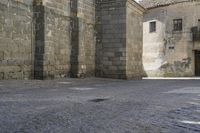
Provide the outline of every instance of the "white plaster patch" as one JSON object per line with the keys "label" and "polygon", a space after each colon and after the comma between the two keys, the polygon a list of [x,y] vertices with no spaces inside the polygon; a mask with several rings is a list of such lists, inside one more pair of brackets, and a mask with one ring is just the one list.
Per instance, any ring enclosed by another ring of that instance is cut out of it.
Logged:
{"label": "white plaster patch", "polygon": [[144,66],[145,70],[150,71],[151,70],[155,70],[159,69],[162,65],[163,60],[161,59],[157,59],[157,60],[154,61],[156,62],[151,63],[146,64],[148,63],[145,64],[144,62]]}
{"label": "white plaster patch", "polygon": [[184,87],[186,88],[177,89],[170,91],[164,93],[169,93],[182,94],[200,94],[200,87]]}

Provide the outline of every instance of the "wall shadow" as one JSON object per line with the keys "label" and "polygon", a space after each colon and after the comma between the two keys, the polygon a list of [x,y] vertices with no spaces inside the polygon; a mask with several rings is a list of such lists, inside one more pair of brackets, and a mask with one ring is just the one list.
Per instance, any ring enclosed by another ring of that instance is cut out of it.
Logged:
{"label": "wall shadow", "polygon": [[44,58],[45,36],[45,21],[44,10],[45,10],[43,5],[42,4],[42,3],[39,4],[35,2],[33,4],[34,17],[33,15],[35,22],[35,37],[34,54],[34,76],[33,74],[34,79],[40,79],[40,80],[44,79]]}
{"label": "wall shadow", "polygon": [[71,49],[70,62],[71,66],[70,73],[70,77],[75,78],[77,78],[79,69],[79,59],[78,61],[79,55],[79,23],[77,15],[78,9],[78,0],[73,0],[69,1],[71,2],[71,20],[70,24],[71,30]]}

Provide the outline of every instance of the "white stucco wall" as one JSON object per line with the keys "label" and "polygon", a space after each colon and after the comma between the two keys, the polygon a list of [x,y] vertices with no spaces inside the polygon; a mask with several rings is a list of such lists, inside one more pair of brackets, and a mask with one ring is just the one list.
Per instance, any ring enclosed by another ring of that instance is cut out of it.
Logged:
{"label": "white stucco wall", "polygon": [[[155,8],[148,10],[144,16],[143,28],[143,63],[147,76],[194,76],[194,52],[191,28],[198,25],[198,19],[200,19],[200,7],[199,2],[184,2],[186,3],[181,3],[168,6]],[[183,19],[183,29],[181,32],[177,32],[173,31],[173,19]],[[149,33],[149,23],[152,21],[156,21],[156,33]],[[174,49],[170,49],[170,47],[174,47]]]}

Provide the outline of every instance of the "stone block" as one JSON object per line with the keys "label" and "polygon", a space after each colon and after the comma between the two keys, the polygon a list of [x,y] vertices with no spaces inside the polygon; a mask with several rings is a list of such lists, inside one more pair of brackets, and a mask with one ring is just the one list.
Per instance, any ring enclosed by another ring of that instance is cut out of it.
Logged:
{"label": "stone block", "polygon": [[0,51],[0,61],[4,60],[4,52],[2,51]]}
{"label": "stone block", "polygon": [[3,80],[4,78],[4,73],[2,72],[0,72],[0,80]]}

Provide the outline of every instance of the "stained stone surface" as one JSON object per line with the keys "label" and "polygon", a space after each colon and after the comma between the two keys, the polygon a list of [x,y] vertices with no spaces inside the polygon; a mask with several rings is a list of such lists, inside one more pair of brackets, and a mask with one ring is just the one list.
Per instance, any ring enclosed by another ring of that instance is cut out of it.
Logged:
{"label": "stained stone surface", "polygon": [[111,0],[109,1],[83,0],[3,0],[0,3],[0,79],[49,79],[71,77],[79,78],[92,76],[112,78],[124,78],[122,79],[132,78],[141,79],[142,73],[142,36],[141,32],[142,26],[142,18],[144,9],[137,4],[132,0]]}
{"label": "stained stone surface", "polygon": [[15,1],[2,0],[4,1],[0,1],[0,80],[3,79],[27,79],[31,77],[32,69],[32,61],[33,55],[32,48],[33,44],[32,42],[33,36],[32,31],[33,29],[31,28],[33,24],[32,17],[33,15],[31,6],[28,4],[22,4],[18,3],[14,0]]}

